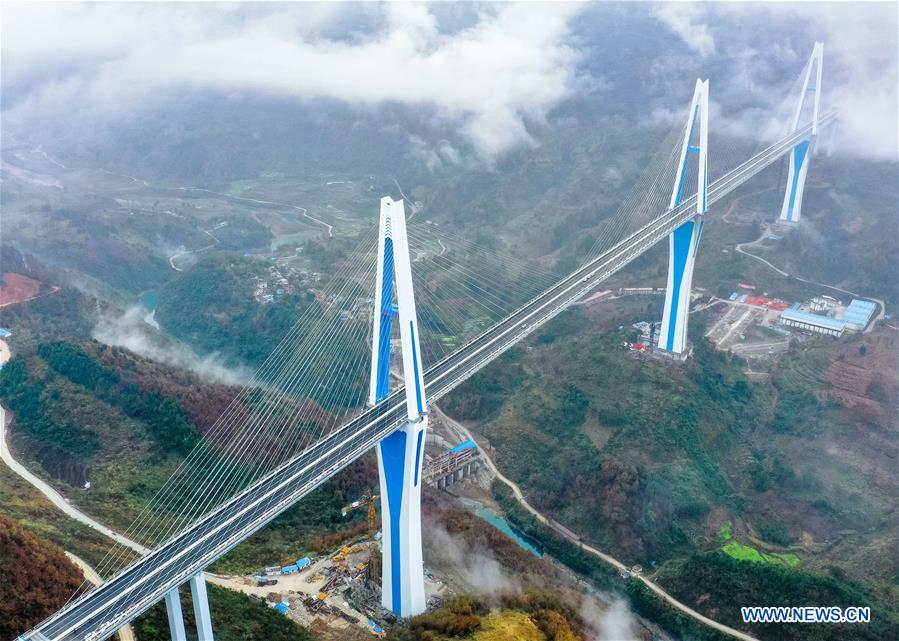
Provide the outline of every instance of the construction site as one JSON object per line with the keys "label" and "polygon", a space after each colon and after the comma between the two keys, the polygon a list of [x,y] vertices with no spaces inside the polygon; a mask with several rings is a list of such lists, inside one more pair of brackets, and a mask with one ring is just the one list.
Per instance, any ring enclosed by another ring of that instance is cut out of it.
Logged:
{"label": "construction site", "polygon": [[[345,518],[360,510],[367,514],[367,533],[329,554],[315,558],[306,555],[287,565],[273,565],[246,576],[207,575],[210,581],[266,601],[272,607],[311,630],[321,639],[348,640],[384,637],[388,628],[397,622],[397,617],[381,605],[381,540],[379,507],[380,495],[367,491],[363,496],[341,509]],[[455,445],[451,442],[459,438],[440,429],[432,431],[422,475],[426,485],[437,490],[444,490],[476,474],[482,467],[477,444],[469,439]],[[439,607],[451,592],[448,586],[426,567],[424,579],[428,610]]]}
{"label": "construction site", "polygon": [[[789,302],[757,290],[757,286],[737,282],[736,290],[726,297],[712,296],[700,293],[699,288],[693,292],[690,315],[705,312],[713,314],[707,326],[705,336],[718,350],[730,352],[746,359],[768,359],[788,350],[792,341],[803,343],[815,336],[829,336],[839,340],[846,333],[869,332],[878,317],[879,305],[872,301],[855,298],[845,302],[828,295],[820,294],[807,300]],[[644,320],[633,324],[631,335],[622,346],[638,355],[653,358],[673,358],[666,350],[656,349],[661,322]],[[629,288],[619,295],[648,295],[658,293],[656,288]],[[689,348],[678,360],[682,360],[690,354]]]}
{"label": "construction site", "polygon": [[[278,611],[313,631],[318,638],[347,640],[384,637],[386,628],[396,623],[395,615],[381,606],[380,532],[374,532],[327,555],[316,558],[303,557],[302,569],[297,564],[268,567],[253,575],[236,577],[207,574],[209,581],[247,594],[265,601]],[[440,605],[445,598],[445,585],[431,573],[425,571],[425,586],[429,609]]]}

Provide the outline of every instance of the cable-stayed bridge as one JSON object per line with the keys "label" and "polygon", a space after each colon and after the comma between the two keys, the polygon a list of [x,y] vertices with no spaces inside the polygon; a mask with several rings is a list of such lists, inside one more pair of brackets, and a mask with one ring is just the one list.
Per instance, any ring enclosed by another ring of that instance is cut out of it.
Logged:
{"label": "cable-stayed bridge", "polygon": [[[427,408],[482,368],[666,237],[672,239],[665,321],[678,336],[660,347],[671,350],[675,343],[685,344],[689,279],[705,213],[715,203],[784,156],[791,156],[791,169],[786,198],[796,221],[807,162],[805,151],[798,159],[796,149],[813,143],[818,129],[834,120],[835,112],[818,113],[818,100],[810,124],[798,124],[815,61],[820,84],[820,56],[818,44],[807,68],[799,110],[789,133],[709,183],[706,163],[708,82],[698,82],[687,123],[677,149],[674,186],[668,206],[567,276],[563,277],[444,358],[424,369],[422,363],[403,203],[382,199],[372,346],[369,407],[338,428],[314,442],[131,563],[100,586],[75,599],[22,638],[43,641],[105,638],[162,599],[166,599],[173,638],[184,634],[177,588],[190,581],[200,639],[213,639],[202,573],[204,569],[360,456],[377,446],[382,486],[385,606],[404,616],[421,611],[423,594],[417,594],[416,577],[422,575],[418,507],[422,444],[427,424]],[[391,323],[400,324],[405,386],[389,391],[389,372]],[[686,197],[685,177],[691,153],[699,157],[695,193]],[[676,290],[687,293],[678,303]],[[679,237],[687,238],[685,251]]]}

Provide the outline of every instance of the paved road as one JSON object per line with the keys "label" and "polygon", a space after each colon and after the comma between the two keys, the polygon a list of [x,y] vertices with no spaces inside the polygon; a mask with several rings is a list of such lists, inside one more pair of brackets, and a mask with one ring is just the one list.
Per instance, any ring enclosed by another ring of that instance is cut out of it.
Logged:
{"label": "paved road", "polygon": [[[483,460],[496,477],[510,488],[518,502],[543,524],[549,527],[567,540],[612,566],[621,572],[629,572],[626,565],[612,556],[585,543],[574,534],[552,519],[545,516],[528,503],[518,485],[500,472],[484,448],[479,446]],[[702,623],[742,641],[757,641],[754,637],[710,619],[674,598],[651,580],[639,574],[630,574],[641,581],[650,589],[669,604]],[[471,432],[462,424],[448,416],[435,404],[430,409],[448,425],[465,439],[477,442]]]}
{"label": "paved road", "polygon": [[127,547],[141,554],[145,554],[150,551],[143,546],[121,535],[110,528],[101,524],[76,508],[50,485],[35,475],[23,465],[14,458],[8,446],[6,435],[6,410],[0,406],[0,459],[17,474],[35,487],[57,507],[68,516],[88,526],[118,543]]}
{"label": "paved road", "polygon": [[182,191],[199,191],[215,195],[229,199],[240,200],[259,204],[272,205],[280,207],[288,207],[300,212],[303,217],[319,225],[325,227],[329,238],[333,236],[333,226],[323,221],[308,214],[308,210],[306,208],[289,204],[263,200],[217,192],[203,188],[194,188],[178,187],[177,190]]}
{"label": "paved road", "polygon": [[199,253],[212,248],[219,244],[220,241],[212,234],[207,230],[201,230],[212,238],[213,238],[214,242],[203,247],[193,250],[183,250],[169,257],[170,266],[177,271],[182,272],[185,271],[174,263],[176,259],[186,255]]}

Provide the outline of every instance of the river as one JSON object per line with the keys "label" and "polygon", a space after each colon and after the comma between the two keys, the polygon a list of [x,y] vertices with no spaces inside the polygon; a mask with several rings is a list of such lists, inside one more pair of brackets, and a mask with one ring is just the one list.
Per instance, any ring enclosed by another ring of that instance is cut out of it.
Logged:
{"label": "river", "polygon": [[476,500],[464,497],[459,497],[460,502],[475,513],[479,517],[508,536],[522,548],[537,557],[542,557],[544,553],[542,547],[535,541],[521,532],[493,510]]}

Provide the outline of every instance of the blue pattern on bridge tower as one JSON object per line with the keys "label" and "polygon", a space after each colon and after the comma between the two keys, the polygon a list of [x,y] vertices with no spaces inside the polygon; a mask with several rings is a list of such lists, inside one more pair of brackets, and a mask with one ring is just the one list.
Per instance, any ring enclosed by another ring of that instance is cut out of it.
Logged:
{"label": "blue pattern on bridge tower", "polygon": [[424,429],[418,433],[416,450],[415,467],[415,476],[414,483],[416,487],[419,482],[419,476],[421,453],[423,439],[424,433]]}
{"label": "blue pattern on bridge tower", "polygon": [[382,298],[379,313],[380,318],[376,390],[375,398],[378,403],[389,395],[390,388],[390,345],[391,323],[394,314],[393,295],[394,263],[392,238],[386,237],[384,247],[384,262],[381,294]]}
{"label": "blue pattern on bridge tower", "polygon": [[399,615],[402,605],[401,550],[400,521],[403,499],[405,460],[407,433],[403,430],[398,430],[381,441],[380,445],[387,491],[390,525],[391,577],[391,609]]}
{"label": "blue pattern on bridge tower", "polygon": [[687,262],[695,223],[691,221],[687,221],[672,233],[673,241],[673,272],[672,293],[668,334],[666,341],[666,350],[672,351],[675,335],[679,320],[678,313],[679,296]]}
{"label": "blue pattern on bridge tower", "polygon": [[791,223],[793,216],[795,200],[798,188],[799,178],[801,170],[806,158],[808,149],[810,144],[809,141],[804,141],[795,147],[793,151],[794,169],[793,180],[790,189],[790,196],[786,220]]}
{"label": "blue pattern on bridge tower", "polygon": [[410,330],[413,358],[413,371],[415,380],[415,384],[417,407],[419,413],[423,412],[423,407],[418,359],[414,326],[413,322],[410,320]]}

